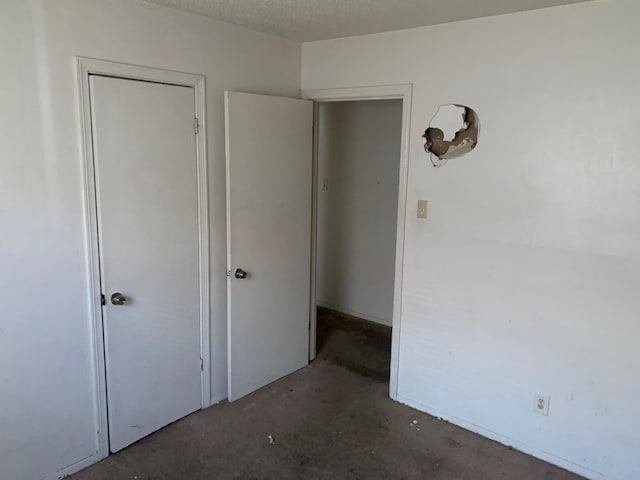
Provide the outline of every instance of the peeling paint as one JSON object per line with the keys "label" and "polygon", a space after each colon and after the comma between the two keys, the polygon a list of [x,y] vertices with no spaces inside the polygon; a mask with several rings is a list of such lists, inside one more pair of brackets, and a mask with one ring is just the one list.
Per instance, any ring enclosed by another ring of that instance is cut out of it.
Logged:
{"label": "peeling paint", "polygon": [[425,140],[424,150],[431,155],[431,161],[434,167],[441,167],[450,159],[460,157],[470,152],[477,146],[480,129],[480,122],[477,113],[468,106],[457,104],[445,104],[440,106],[422,136]]}

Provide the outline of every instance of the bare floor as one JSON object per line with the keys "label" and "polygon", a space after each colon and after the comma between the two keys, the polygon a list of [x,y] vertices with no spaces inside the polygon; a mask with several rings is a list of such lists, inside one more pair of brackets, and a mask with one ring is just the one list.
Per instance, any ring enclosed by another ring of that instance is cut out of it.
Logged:
{"label": "bare floor", "polygon": [[576,480],[580,477],[390,400],[388,394],[390,330],[360,321],[345,319],[326,311],[320,311],[318,334],[319,355],[311,365],[233,404],[224,403],[190,415],[95,465],[72,476],[73,480],[96,480],[241,479],[246,480],[323,479],[536,480]]}

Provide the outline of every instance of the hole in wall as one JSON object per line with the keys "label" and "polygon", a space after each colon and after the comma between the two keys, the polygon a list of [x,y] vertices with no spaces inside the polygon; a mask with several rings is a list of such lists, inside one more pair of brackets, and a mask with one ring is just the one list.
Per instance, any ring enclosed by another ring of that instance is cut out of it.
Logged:
{"label": "hole in wall", "polygon": [[441,167],[451,159],[460,157],[470,152],[477,146],[480,128],[480,123],[478,115],[472,108],[459,104],[445,104],[440,106],[430,122],[422,137],[425,139],[424,150],[429,153],[433,167]]}

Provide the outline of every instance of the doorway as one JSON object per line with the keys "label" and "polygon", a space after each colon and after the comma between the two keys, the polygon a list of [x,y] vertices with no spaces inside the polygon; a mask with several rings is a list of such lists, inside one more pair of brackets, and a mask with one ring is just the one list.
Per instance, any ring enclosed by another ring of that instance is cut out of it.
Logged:
{"label": "doorway", "polygon": [[[359,363],[370,375],[389,380],[389,396],[396,400],[403,264],[410,112],[412,85],[377,86],[304,91],[304,97],[315,101],[314,210],[312,241],[312,297],[310,317],[310,353],[311,359],[326,346],[332,331],[345,329],[362,339],[366,337],[377,358],[367,364]],[[339,354],[347,364],[354,361]]]}
{"label": "doorway", "polygon": [[[393,324],[389,376],[390,397],[396,399],[397,368],[407,169],[411,85],[390,86],[302,92],[305,100],[229,91],[225,93],[227,209],[228,388],[230,401],[240,398],[306,365],[316,354],[316,279],[318,191],[318,152],[312,140],[318,138],[320,102],[343,102],[352,100],[401,100],[400,140],[391,148],[399,158],[389,184],[395,188],[396,201],[391,196],[386,209],[396,218],[387,223],[387,229],[396,233],[387,251],[388,265],[393,265],[393,273],[384,275],[387,281],[386,322]],[[395,238],[395,255],[391,253]],[[308,247],[311,239],[311,257]]]}
{"label": "doorway", "polygon": [[208,405],[209,392],[208,341],[208,235],[205,144],[204,135],[198,135],[204,123],[204,79],[198,76],[83,58],[78,58],[78,68],[84,147],[88,239],[94,335],[99,456],[104,457],[123,448],[172,422]]}
{"label": "doorway", "polygon": [[[397,99],[324,102],[318,103],[317,175],[316,268],[317,350],[326,357],[369,377],[389,382],[397,226],[400,153],[402,126],[402,100]],[[353,348],[354,341],[361,348]],[[355,352],[365,353],[356,357]]]}

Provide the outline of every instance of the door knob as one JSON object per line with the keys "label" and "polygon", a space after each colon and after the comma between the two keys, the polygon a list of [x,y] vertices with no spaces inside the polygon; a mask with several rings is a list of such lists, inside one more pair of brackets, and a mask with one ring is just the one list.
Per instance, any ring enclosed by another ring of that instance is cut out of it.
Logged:
{"label": "door knob", "polygon": [[118,292],[114,293],[113,293],[110,300],[113,305],[124,305],[128,302],[127,301],[126,297],[122,294]]}
{"label": "door knob", "polygon": [[237,268],[235,272],[235,277],[238,279],[246,279],[248,275],[247,272],[240,268]]}

